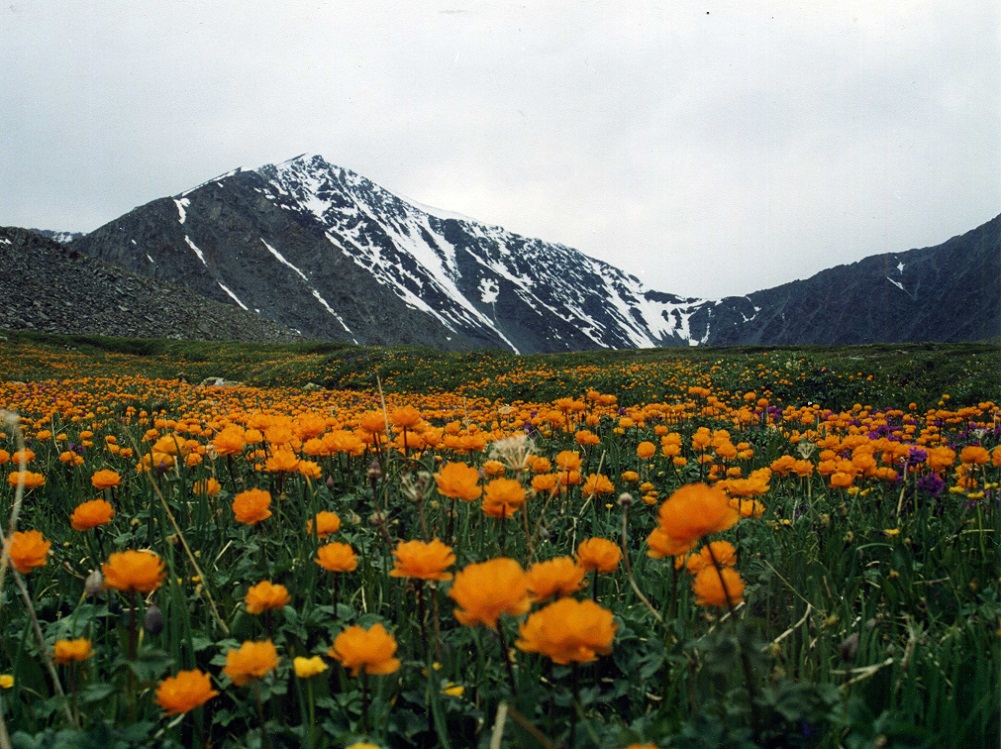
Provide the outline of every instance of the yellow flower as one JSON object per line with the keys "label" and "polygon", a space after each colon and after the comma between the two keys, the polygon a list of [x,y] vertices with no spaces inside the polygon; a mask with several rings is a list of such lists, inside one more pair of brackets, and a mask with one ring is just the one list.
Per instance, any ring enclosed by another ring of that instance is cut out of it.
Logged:
{"label": "yellow flower", "polygon": [[0,677],[0,689],[9,689],[14,686],[15,680],[13,676],[9,674],[2,674]]}
{"label": "yellow flower", "polygon": [[328,669],[327,664],[318,656],[313,656],[309,658],[299,656],[294,658],[293,665],[296,676],[302,679],[307,679],[322,673]]}

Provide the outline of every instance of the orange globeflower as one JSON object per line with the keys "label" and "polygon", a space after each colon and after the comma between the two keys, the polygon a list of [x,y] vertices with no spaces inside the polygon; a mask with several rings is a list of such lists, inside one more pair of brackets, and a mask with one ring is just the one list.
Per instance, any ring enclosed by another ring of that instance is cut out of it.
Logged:
{"label": "orange globeflower", "polygon": [[70,518],[71,526],[75,531],[85,531],[109,523],[115,515],[115,510],[108,501],[101,499],[80,503],[74,510]]}
{"label": "orange globeflower", "polygon": [[616,570],[622,557],[622,553],[620,547],[612,541],[602,538],[591,538],[580,543],[577,552],[577,564],[587,571],[594,570],[602,574],[609,574]]}
{"label": "orange globeflower", "polygon": [[252,489],[239,493],[235,496],[232,505],[235,518],[240,523],[254,525],[271,516],[269,508],[271,500],[270,493],[265,490],[257,489]]}
{"label": "orange globeflower", "polygon": [[695,575],[702,570],[708,567],[714,566],[713,556],[721,567],[731,567],[735,565],[737,560],[737,553],[735,548],[729,541],[715,541],[706,546],[703,546],[699,553],[690,555],[685,563],[686,569],[690,574]]}
{"label": "orange globeflower", "polygon": [[697,543],[697,541],[686,542],[682,543],[671,537],[659,528],[655,528],[649,535],[647,539],[647,543],[648,547],[647,556],[655,559],[659,559],[667,557],[673,557],[690,551]]}
{"label": "orange globeflower", "polygon": [[457,560],[450,547],[436,538],[427,543],[419,540],[400,542],[392,553],[395,558],[394,567],[388,574],[393,577],[402,577],[444,581],[452,579],[452,574],[444,571]]}
{"label": "orange globeflower", "polygon": [[602,495],[614,493],[615,489],[613,484],[609,478],[603,474],[589,474],[581,490],[583,497],[589,498],[595,495]]}
{"label": "orange globeflower", "polygon": [[357,567],[357,556],[349,544],[337,542],[333,542],[317,548],[318,557],[313,560],[325,570],[333,572],[353,572]]}
{"label": "orange globeflower", "polygon": [[220,483],[213,477],[209,477],[195,481],[192,490],[192,494],[200,496],[215,496],[220,493],[222,488]]}
{"label": "orange globeflower", "polygon": [[244,599],[246,610],[251,614],[257,615],[271,609],[278,609],[287,605],[292,600],[285,586],[280,584],[273,584],[268,581],[262,581],[249,589]]}
{"label": "orange globeflower", "polygon": [[11,562],[17,571],[23,574],[27,574],[35,568],[43,566],[47,563],[47,555],[51,546],[51,542],[44,539],[43,534],[36,530],[14,532],[7,540],[7,549]]}
{"label": "orange globeflower", "polygon": [[163,560],[152,551],[142,551],[129,550],[111,554],[108,561],[102,565],[102,574],[104,578],[104,587],[125,592],[138,592],[149,593],[159,588],[166,576]]}
{"label": "orange globeflower", "polygon": [[394,637],[388,634],[380,622],[367,630],[359,626],[352,626],[345,629],[336,637],[332,646],[328,651],[329,655],[342,663],[344,667],[350,669],[352,676],[357,677],[363,668],[366,674],[383,675],[393,673],[400,668],[400,660],[394,657],[397,647],[397,643]]}
{"label": "orange globeflower", "polygon": [[553,597],[565,597],[578,591],[583,587],[586,570],[580,566],[569,556],[565,556],[532,564],[526,572],[528,590],[532,601],[537,603],[545,601]]}
{"label": "orange globeflower", "polygon": [[197,669],[179,671],[176,676],[166,678],[159,683],[154,701],[163,709],[166,715],[175,715],[185,713],[202,705],[220,693],[213,689],[209,675]]}
{"label": "orange globeflower", "polygon": [[722,489],[699,483],[683,486],[673,493],[660,507],[658,518],[660,528],[668,535],[680,543],[694,543],[703,536],[729,529],[739,521],[740,513],[730,505],[728,496]]}
{"label": "orange globeflower", "polygon": [[300,462],[300,460],[290,446],[284,444],[273,447],[271,454],[265,461],[265,465],[264,470],[271,473],[280,472],[292,472],[297,470]]}
{"label": "orange globeflower", "polygon": [[483,512],[490,517],[511,517],[525,501],[525,489],[517,480],[504,478],[495,478],[486,485],[483,503]]}
{"label": "orange globeflower", "polygon": [[656,450],[654,443],[647,441],[638,443],[636,450],[637,456],[642,459],[649,459],[655,454]]}
{"label": "orange globeflower", "polygon": [[[336,513],[329,511],[320,511],[315,515],[316,525],[316,534],[318,538],[323,539],[339,530],[341,526],[341,521],[339,517]],[[306,529],[308,534],[312,535],[314,532],[314,523],[312,519],[307,521]]]}
{"label": "orange globeflower", "polygon": [[605,655],[611,652],[611,646],[617,627],[613,620],[612,612],[589,600],[580,601],[570,598],[563,598],[530,615],[519,627],[520,638],[515,644],[521,651],[539,653],[545,655],[558,664],[583,663],[596,660],[598,655]]}
{"label": "orange globeflower", "polygon": [[390,415],[390,421],[394,426],[406,429],[411,429],[418,425],[421,421],[421,415],[419,411],[411,406],[405,406],[393,409]]}
{"label": "orange globeflower", "polygon": [[261,641],[245,641],[239,649],[230,649],[226,655],[226,665],[222,670],[237,686],[241,686],[255,679],[263,678],[271,671],[276,669],[280,661],[275,647],[271,640]]}
{"label": "orange globeflower", "polygon": [[74,640],[58,640],[54,643],[53,654],[53,660],[56,665],[67,665],[77,662],[82,662],[90,658],[93,654],[91,641],[87,637]]}
{"label": "orange globeflower", "polygon": [[968,465],[984,465],[990,461],[990,455],[986,449],[980,446],[971,445],[962,448],[959,456],[961,463]]}
{"label": "orange globeflower", "polygon": [[8,484],[13,487],[16,487],[23,482],[24,489],[29,490],[37,488],[45,484],[45,478],[43,474],[29,471],[13,471],[8,476]]}
{"label": "orange globeflower", "polygon": [[705,607],[715,607],[722,608],[737,604],[743,601],[744,584],[738,572],[730,567],[724,567],[718,572],[715,567],[710,565],[699,572],[692,581],[692,587],[696,597],[696,604]]}
{"label": "orange globeflower", "polygon": [[116,471],[104,469],[97,471],[92,475],[91,480],[92,486],[100,491],[121,485],[121,477]]}
{"label": "orange globeflower", "polygon": [[460,606],[453,611],[457,619],[462,625],[473,626],[481,623],[491,628],[496,628],[498,618],[503,612],[515,617],[527,612],[530,607],[527,576],[519,563],[512,559],[501,557],[484,562],[471,564],[457,573],[448,594]]}
{"label": "orange globeflower", "polygon": [[237,425],[230,425],[217,434],[210,445],[210,449],[217,455],[222,456],[236,455],[242,453],[245,444],[244,429]]}
{"label": "orange globeflower", "polygon": [[558,469],[563,472],[579,471],[582,465],[582,459],[579,453],[575,451],[561,451],[555,458],[555,463]]}
{"label": "orange globeflower", "polygon": [[435,476],[438,492],[444,496],[465,501],[473,501],[481,495],[482,489],[479,485],[479,471],[474,467],[461,462],[450,462],[443,465],[440,470]]}

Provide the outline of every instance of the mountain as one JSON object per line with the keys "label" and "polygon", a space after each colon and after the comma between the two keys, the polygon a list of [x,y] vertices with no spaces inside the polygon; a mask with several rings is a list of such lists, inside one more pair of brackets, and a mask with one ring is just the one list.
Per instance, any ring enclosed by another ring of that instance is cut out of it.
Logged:
{"label": "mountain", "polygon": [[0,227],[0,300],[0,328],[33,330],[43,332],[149,338],[194,338],[206,340],[228,340],[288,342],[302,339],[291,331],[259,316],[230,305],[211,301],[187,289],[157,282],[88,256],[29,230]]}
{"label": "mountain", "polygon": [[520,353],[681,345],[788,344],[841,344],[882,341],[973,340],[1001,334],[998,281],[1001,276],[1001,217],[937,247],[875,256],[775,288],[717,300],[686,298],[646,288],[637,278],[566,246],[525,237],[403,198],[346,169],[329,164],[319,155],[305,155],[254,170],[235,169],[179,195],[157,199],[74,241],[70,247],[155,280],[177,284],[216,301],[236,306],[311,338],[374,344],[421,344],[445,349],[504,348]]}
{"label": "mountain", "polygon": [[374,344],[409,343],[452,349],[495,347],[525,352],[688,344],[683,318],[676,312],[699,301],[651,292],[632,276],[570,248],[533,239],[407,201],[349,170],[334,166],[314,154],[252,171],[235,170],[176,196],[150,202],[74,242],[72,247],[135,272],[183,285],[210,298],[239,305],[311,337]]}
{"label": "mountain", "polygon": [[982,226],[934,247],[877,255],[822,271],[813,277],[705,306],[690,321],[696,333],[709,327],[708,343],[712,345],[752,344],[773,345],[842,345],[879,342],[972,341],[1001,336],[1001,215]]}
{"label": "mountain", "polygon": [[55,241],[61,244],[68,244],[83,237],[86,233],[61,231],[56,231],[41,229],[36,229],[32,228],[27,230],[29,231]]}

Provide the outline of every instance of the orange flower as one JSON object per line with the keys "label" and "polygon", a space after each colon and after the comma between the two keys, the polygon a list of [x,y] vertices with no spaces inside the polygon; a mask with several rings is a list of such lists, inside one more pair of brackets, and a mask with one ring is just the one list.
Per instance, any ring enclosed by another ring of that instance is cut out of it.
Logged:
{"label": "orange flower", "polygon": [[[317,537],[323,539],[339,530],[342,522],[336,513],[329,511],[320,511],[315,515],[316,525],[316,533]],[[306,528],[308,534],[313,535],[314,523],[312,519],[307,521]]]}
{"label": "orange flower", "polygon": [[273,447],[271,454],[265,461],[265,471],[272,473],[279,472],[293,472],[297,470],[300,460],[290,446],[284,444]]}
{"label": "orange flower", "polygon": [[647,441],[638,443],[636,450],[637,456],[642,459],[649,459],[655,454],[656,450],[654,443]]}
{"label": "orange flower", "polygon": [[197,669],[179,671],[176,676],[167,678],[161,681],[156,691],[155,701],[164,711],[166,715],[175,715],[185,713],[202,705],[220,693],[213,689],[209,675]]}
{"label": "orange flower", "polygon": [[736,563],[736,549],[729,541],[714,541],[701,549],[699,554],[693,554],[686,560],[686,570],[694,576],[704,569],[713,565],[713,555],[719,565],[725,567],[733,567]]}
{"label": "orange flower", "polygon": [[215,453],[220,456],[236,455],[241,453],[245,444],[244,433],[244,429],[237,425],[230,425],[225,428],[216,435],[210,446]]}
{"label": "orange flower", "polygon": [[482,489],[479,485],[479,472],[476,468],[461,462],[450,462],[443,465],[440,470],[435,476],[438,492],[444,496],[465,501],[473,501],[481,495]]}
{"label": "orange flower", "polygon": [[121,477],[116,471],[104,469],[97,471],[92,475],[91,480],[92,486],[100,491],[121,485]]}
{"label": "orange flower", "polygon": [[268,581],[262,581],[249,589],[244,599],[246,610],[251,614],[258,615],[267,610],[281,608],[290,603],[291,599],[286,587],[280,584],[273,584]]}
{"label": "orange flower", "polygon": [[47,555],[51,546],[51,542],[44,539],[43,534],[36,530],[14,532],[7,541],[7,547],[11,562],[17,571],[23,574],[27,574],[35,568],[44,566],[47,562]]}
{"label": "orange flower", "polygon": [[85,531],[109,523],[115,515],[115,511],[109,502],[102,499],[98,499],[81,503],[74,510],[70,518],[71,526],[74,530]]}
{"label": "orange flower", "polygon": [[611,494],[615,491],[614,486],[608,477],[602,474],[589,474],[581,490],[583,497],[588,498],[597,495]]}
{"label": "orange flower", "polygon": [[517,480],[504,478],[495,478],[486,485],[483,503],[483,512],[490,517],[511,517],[525,501],[525,491],[523,487]]}
{"label": "orange flower", "polygon": [[701,537],[729,529],[739,521],[740,513],[729,505],[729,498],[722,489],[699,483],[686,485],[678,489],[661,506],[658,517],[660,529],[680,544],[688,543],[693,544]]}
{"label": "orange flower", "polygon": [[586,570],[575,563],[571,557],[565,556],[532,564],[527,571],[527,585],[532,601],[537,603],[545,601],[553,597],[565,597],[583,588]]}
{"label": "orange flower", "polygon": [[557,475],[553,473],[542,473],[532,477],[531,485],[533,490],[537,494],[550,493],[554,493],[558,490]]}
{"label": "orange flower", "polygon": [[13,487],[17,487],[23,480],[23,486],[27,491],[45,485],[45,478],[43,474],[29,471],[13,471],[8,476],[8,484]]}
{"label": "orange flower", "polygon": [[[692,581],[692,587],[696,597],[696,604],[700,606],[724,608],[730,605],[735,605],[743,601],[744,584],[738,572],[730,567],[724,567],[719,573],[714,566],[710,565],[698,573]],[[726,599],[729,594],[729,605]]]}
{"label": "orange flower", "polygon": [[613,542],[603,538],[591,538],[580,543],[577,552],[577,564],[587,571],[595,570],[599,573],[606,574],[614,572],[617,568],[622,556],[620,547]]}
{"label": "orange flower", "polygon": [[528,593],[528,579],[520,564],[516,560],[500,557],[480,563],[470,564],[456,575],[448,595],[460,606],[454,612],[457,620],[463,625],[474,626],[481,623],[495,629],[500,614],[505,613],[512,616],[518,616],[528,611],[530,604]]}
{"label": "orange flower", "polygon": [[90,658],[93,654],[91,640],[84,638],[73,640],[58,640],[54,643],[53,654],[53,660],[56,665],[66,665],[77,662],[82,662]]}
{"label": "orange flower", "polygon": [[617,627],[613,620],[612,612],[589,600],[580,601],[570,598],[563,598],[530,615],[519,627],[520,638],[515,644],[521,651],[539,653],[545,655],[558,664],[564,665],[574,662],[582,663],[596,660],[598,655],[611,653],[611,646]]}
{"label": "orange flower", "polygon": [[159,588],[166,576],[163,562],[158,555],[150,551],[127,550],[123,552],[110,554],[109,561],[102,565],[102,572],[104,579],[104,587],[125,592],[138,592],[149,593]]}
{"label": "orange flower", "polygon": [[325,570],[333,572],[353,572],[357,567],[357,556],[349,544],[337,542],[333,542],[320,547],[317,551],[318,557],[313,560]]}
{"label": "orange flower", "polygon": [[412,429],[421,422],[421,415],[418,410],[410,406],[406,406],[393,409],[390,415],[390,421],[394,426],[406,429]]}
{"label": "orange flower", "polygon": [[366,411],[359,416],[359,426],[362,430],[371,434],[376,434],[385,433],[387,428],[385,416],[382,411]]}
{"label": "orange flower", "polygon": [[971,465],[984,465],[990,461],[990,455],[986,449],[980,446],[971,445],[962,448],[959,456],[962,464]]}
{"label": "orange flower", "polygon": [[582,459],[579,453],[575,451],[562,451],[555,457],[555,462],[558,469],[563,472],[579,471],[582,465]]}
{"label": "orange flower", "polygon": [[238,650],[232,649],[226,653],[226,665],[222,670],[237,686],[241,686],[255,679],[262,678],[277,667],[280,661],[275,646],[270,640],[260,642],[250,641],[245,641]]}
{"label": "orange flower", "polygon": [[269,492],[259,489],[252,489],[239,493],[235,496],[232,505],[235,518],[238,522],[250,525],[254,525],[271,516],[269,508],[271,500]]}
{"label": "orange flower", "polygon": [[697,544],[697,540],[686,542],[680,542],[667,534],[659,528],[655,528],[649,535],[647,539],[648,550],[647,555],[652,558],[659,559],[667,557],[673,557],[687,552],[693,548]]}
{"label": "orange flower", "polygon": [[404,577],[428,580],[452,580],[452,574],[444,571],[456,561],[451,547],[436,539],[428,543],[418,540],[400,542],[392,553],[395,558],[394,567],[388,574],[393,577]]}
{"label": "orange flower", "polygon": [[393,657],[397,648],[397,643],[394,637],[388,634],[381,623],[377,623],[369,631],[359,626],[352,626],[345,629],[336,637],[332,646],[328,651],[329,655],[342,663],[344,667],[351,670],[351,675],[357,677],[363,668],[366,674],[382,675],[393,673],[400,668],[400,660]]}
{"label": "orange flower", "polygon": [[193,485],[192,494],[200,496],[215,496],[220,493],[222,488],[220,483],[213,477],[197,480]]}

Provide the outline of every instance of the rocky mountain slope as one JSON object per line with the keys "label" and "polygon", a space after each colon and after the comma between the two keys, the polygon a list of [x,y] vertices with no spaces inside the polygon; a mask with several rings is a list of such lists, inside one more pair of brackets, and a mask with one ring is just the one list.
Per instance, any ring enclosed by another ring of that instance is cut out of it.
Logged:
{"label": "rocky mountain slope", "polygon": [[445,349],[504,348],[520,353],[675,345],[790,344],[830,345],[881,341],[972,340],[1001,335],[1001,217],[937,247],[876,256],[768,290],[717,300],[684,298],[646,288],[637,278],[565,246],[528,238],[408,200],[316,155],[304,155],[280,164],[227,173],[176,196],[157,199],[68,244],[71,248],[157,281],[170,282],[308,337],[368,344],[421,344]]}
{"label": "rocky mountain slope", "polygon": [[171,338],[281,342],[300,340],[299,336],[286,328],[231,305],[211,301],[189,290],[169,284],[160,283],[101,261],[28,230],[0,227],[0,328],[70,334],[89,334],[144,338]]}

